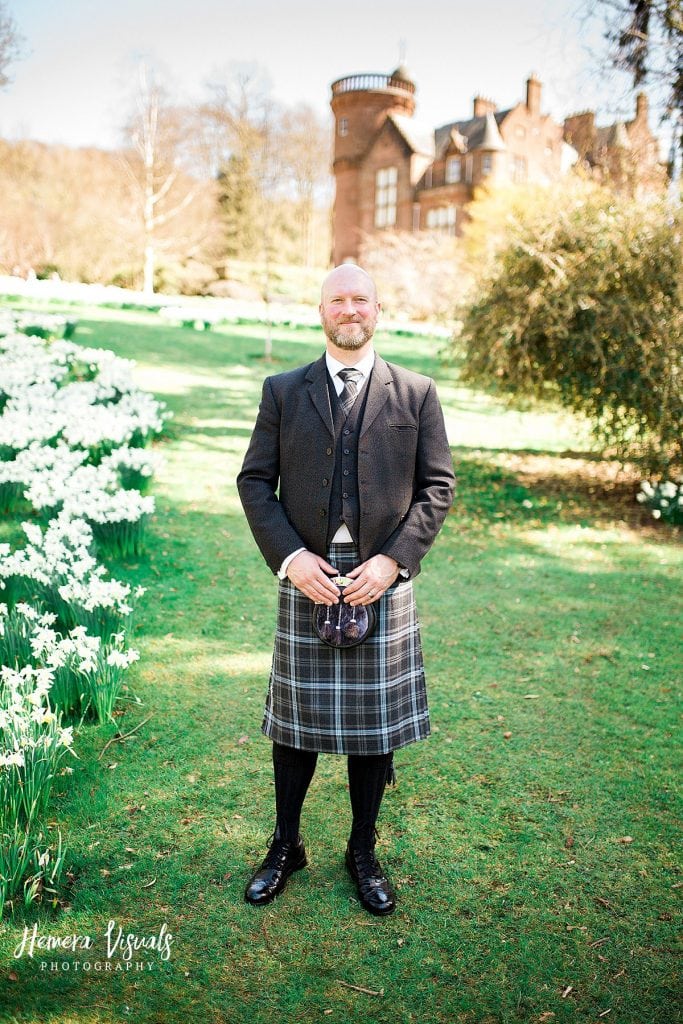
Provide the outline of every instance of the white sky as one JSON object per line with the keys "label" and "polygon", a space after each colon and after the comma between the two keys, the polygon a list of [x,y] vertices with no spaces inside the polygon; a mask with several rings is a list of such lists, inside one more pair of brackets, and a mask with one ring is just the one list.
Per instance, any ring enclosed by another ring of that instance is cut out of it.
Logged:
{"label": "white sky", "polygon": [[199,99],[207,81],[232,62],[255,62],[268,74],[276,100],[289,104],[306,101],[322,113],[329,112],[330,83],[337,78],[360,71],[390,72],[398,63],[400,41],[405,43],[407,65],[418,87],[416,120],[427,129],[469,115],[474,93],[492,97],[503,109],[524,98],[525,80],[533,70],[543,82],[542,108],[561,122],[565,115],[589,108],[598,110],[600,124],[633,116],[634,100],[625,92],[626,77],[600,75],[588,52],[600,48],[599,26],[580,17],[589,0],[345,0],[336,4],[307,0],[116,0],[5,0],[25,39],[26,58],[13,65],[13,82],[0,95],[0,135],[7,138],[26,137],[54,143],[116,147],[126,111],[136,57],[146,56],[164,73],[177,98]]}

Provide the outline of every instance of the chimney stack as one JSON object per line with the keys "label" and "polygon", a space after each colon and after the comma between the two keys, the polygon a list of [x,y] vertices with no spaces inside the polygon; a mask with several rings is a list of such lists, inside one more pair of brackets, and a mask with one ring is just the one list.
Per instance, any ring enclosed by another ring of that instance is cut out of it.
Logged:
{"label": "chimney stack", "polygon": [[533,72],[526,82],[526,105],[531,115],[540,116],[541,96],[542,85]]}
{"label": "chimney stack", "polygon": [[497,109],[496,104],[493,100],[478,95],[474,97],[473,110],[473,117],[477,117],[484,116],[488,113],[495,113],[496,109]]}
{"label": "chimney stack", "polygon": [[636,97],[636,119],[647,121],[649,109],[649,103],[647,95],[643,92],[639,92]]}

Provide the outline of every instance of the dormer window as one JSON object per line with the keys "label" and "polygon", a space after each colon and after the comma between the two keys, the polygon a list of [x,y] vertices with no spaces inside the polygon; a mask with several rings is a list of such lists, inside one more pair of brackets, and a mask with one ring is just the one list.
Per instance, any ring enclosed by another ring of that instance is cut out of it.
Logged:
{"label": "dormer window", "polygon": [[389,167],[381,169],[376,172],[375,204],[375,226],[379,228],[390,227],[396,225],[397,183],[397,167]]}

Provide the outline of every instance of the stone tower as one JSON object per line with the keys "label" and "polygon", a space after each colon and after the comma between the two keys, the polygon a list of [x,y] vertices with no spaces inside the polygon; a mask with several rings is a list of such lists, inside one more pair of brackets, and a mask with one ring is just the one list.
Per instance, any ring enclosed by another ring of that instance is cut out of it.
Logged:
{"label": "stone tower", "polygon": [[390,74],[370,73],[349,75],[332,83],[331,105],[335,120],[334,171],[336,186],[334,209],[334,236],[333,265],[357,259],[359,247],[359,172],[363,158],[375,136],[390,113],[412,117],[415,107],[415,85],[402,64]]}

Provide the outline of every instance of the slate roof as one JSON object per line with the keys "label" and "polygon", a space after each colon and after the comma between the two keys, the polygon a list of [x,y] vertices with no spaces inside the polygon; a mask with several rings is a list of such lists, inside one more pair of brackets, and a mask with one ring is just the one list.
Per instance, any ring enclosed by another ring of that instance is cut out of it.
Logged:
{"label": "slate roof", "polygon": [[[437,158],[442,155],[450,140],[451,131],[455,129],[467,139],[469,151],[480,147],[486,135],[487,121],[487,115],[478,116],[466,120],[453,122],[437,128],[434,133],[436,154]],[[511,111],[512,107],[505,110],[494,112],[493,117],[498,128]]]}

